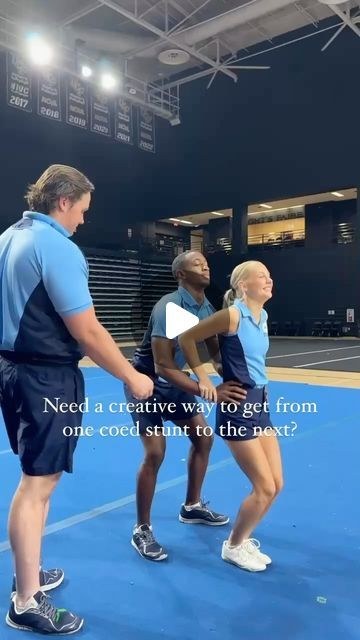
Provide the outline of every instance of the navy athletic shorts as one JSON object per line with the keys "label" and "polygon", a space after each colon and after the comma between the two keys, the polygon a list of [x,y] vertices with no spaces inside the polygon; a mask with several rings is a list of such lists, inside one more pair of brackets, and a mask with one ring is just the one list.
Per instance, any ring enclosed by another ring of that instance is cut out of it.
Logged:
{"label": "navy athletic shorts", "polygon": [[82,373],[76,364],[42,364],[15,363],[0,356],[0,403],[7,432],[12,450],[19,456],[23,473],[32,476],[44,476],[64,471],[71,473],[73,469],[73,456],[77,443],[78,435],[64,435],[71,430],[62,431],[66,427],[75,428],[81,425],[82,413],[78,411],[62,413],[54,410],[45,403],[45,397],[54,404],[71,403],[78,405],[84,401],[84,381]]}
{"label": "navy athletic shorts", "polygon": [[[261,388],[248,388],[246,400],[239,405],[235,412],[231,412],[227,410],[226,405],[223,405],[223,412],[220,404],[217,405],[216,416],[216,424],[215,433],[226,440],[232,440],[241,441],[253,439],[257,437],[267,428],[272,428],[272,424],[270,415],[268,411],[267,396],[267,392],[265,387]],[[235,408],[234,403],[231,408]]]}
{"label": "navy athletic shorts", "polygon": [[128,387],[124,384],[125,395],[127,402],[135,403],[139,407],[146,402],[152,403],[156,401],[156,404],[161,403],[175,403],[174,411],[169,411],[166,407],[161,411],[159,407],[146,413],[139,411],[129,412],[136,427],[138,421],[138,434],[143,435],[151,432],[154,427],[163,427],[163,421],[170,421],[174,422],[181,421],[185,421],[197,415],[196,407],[194,410],[186,410],[186,405],[188,408],[188,403],[197,405],[198,401],[193,395],[185,392],[165,381],[155,377],[154,382],[154,393],[151,397],[144,401],[138,400],[132,396]]}

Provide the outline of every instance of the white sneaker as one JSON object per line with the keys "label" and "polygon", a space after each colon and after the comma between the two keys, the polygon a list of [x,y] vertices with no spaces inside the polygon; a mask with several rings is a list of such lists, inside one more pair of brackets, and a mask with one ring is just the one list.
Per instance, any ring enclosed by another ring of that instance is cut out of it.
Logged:
{"label": "white sneaker", "polygon": [[256,538],[251,538],[244,541],[247,551],[262,563],[266,565],[270,565],[272,563],[272,559],[267,555],[260,551],[260,543]]}
{"label": "white sneaker", "polygon": [[236,565],[241,568],[253,572],[262,571],[266,569],[266,565],[257,558],[254,553],[248,553],[246,546],[246,542],[231,548],[228,546],[228,540],[225,540],[223,544],[221,556],[223,560]]}

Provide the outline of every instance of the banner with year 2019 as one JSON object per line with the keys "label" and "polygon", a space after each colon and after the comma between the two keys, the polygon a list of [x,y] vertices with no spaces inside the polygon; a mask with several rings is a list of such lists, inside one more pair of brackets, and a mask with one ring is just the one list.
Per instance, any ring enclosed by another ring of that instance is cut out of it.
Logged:
{"label": "banner with year 2019", "polygon": [[88,129],[88,89],[85,82],[75,76],[69,76],[66,77],[66,123],[85,129]]}
{"label": "banner with year 2019", "polygon": [[7,52],[7,103],[8,105],[22,110],[28,112],[32,112],[32,80],[29,66],[23,57],[13,52]]}

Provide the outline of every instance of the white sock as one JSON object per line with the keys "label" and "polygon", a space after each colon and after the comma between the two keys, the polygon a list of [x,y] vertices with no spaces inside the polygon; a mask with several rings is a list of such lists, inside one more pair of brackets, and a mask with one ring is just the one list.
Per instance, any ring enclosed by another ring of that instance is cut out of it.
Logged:
{"label": "white sock", "polygon": [[26,605],[20,606],[18,602],[18,597],[16,596],[14,600],[14,605],[16,613],[20,614],[23,613],[29,609],[38,607],[38,603],[36,601],[33,597],[30,597],[25,604]]}
{"label": "white sock", "polygon": [[197,502],[197,503],[189,505],[184,505],[186,511],[190,511],[195,508],[200,507],[201,507],[201,503],[199,502]]}

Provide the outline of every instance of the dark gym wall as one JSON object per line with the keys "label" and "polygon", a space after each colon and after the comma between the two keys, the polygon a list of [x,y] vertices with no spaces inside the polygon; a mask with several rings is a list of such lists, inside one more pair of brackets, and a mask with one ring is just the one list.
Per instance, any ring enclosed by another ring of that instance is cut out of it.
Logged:
{"label": "dark gym wall", "polygon": [[[308,331],[314,320],[332,319],[328,314],[329,309],[336,311],[336,320],[339,314],[345,322],[345,308],[352,308],[359,312],[358,295],[355,285],[356,279],[350,276],[358,271],[356,251],[354,245],[343,245],[321,250],[305,250],[301,248],[270,250],[253,249],[243,260],[250,259],[259,260],[267,266],[274,281],[274,295],[266,306],[270,319],[282,323],[291,320],[306,321]],[[233,257],[215,253],[209,260],[212,274],[212,287],[209,294],[215,304],[219,306],[221,295],[229,284],[229,275],[237,263]]]}
{"label": "dark gym wall", "polygon": [[159,127],[158,142],[160,148],[168,150],[166,156],[157,155],[156,162],[162,188],[154,191],[153,206],[148,203],[148,215],[164,210],[172,202],[174,215],[231,207],[238,202],[253,203],[360,185],[360,164],[358,160],[358,141],[354,131],[360,107],[360,39],[348,29],[344,31],[325,53],[321,53],[321,47],[334,31],[328,32],[293,45],[247,60],[243,64],[271,64],[271,71],[242,71],[237,84],[219,74],[209,90],[206,90],[207,78],[181,88],[182,125],[169,130],[163,122]]}
{"label": "dark gym wall", "polygon": [[181,91],[182,125],[173,127],[157,119],[157,153],[153,155],[65,124],[48,121],[33,114],[25,114],[7,106],[5,90],[5,55],[0,56],[0,111],[2,166],[0,185],[2,196],[0,223],[3,229],[23,208],[22,195],[26,184],[37,177],[48,164],[55,162],[73,164],[88,174],[97,187],[90,221],[77,237],[80,244],[113,245],[121,225],[135,218],[148,220],[205,210],[231,207],[240,202],[248,203],[360,185],[360,167],[356,132],[360,102],[360,41],[350,30],[345,30],[325,53],[319,51],[332,31],[249,60],[249,64],[271,64],[271,71],[242,72],[236,85],[228,78],[219,76],[208,91],[205,79],[184,86]]}
{"label": "dark gym wall", "polygon": [[342,228],[345,233],[345,227],[355,228],[356,220],[357,200],[345,200],[347,201],[324,202],[324,203],[308,205],[305,208],[305,227],[306,231],[305,246],[308,248],[317,249],[326,248],[333,243],[337,234]]}

